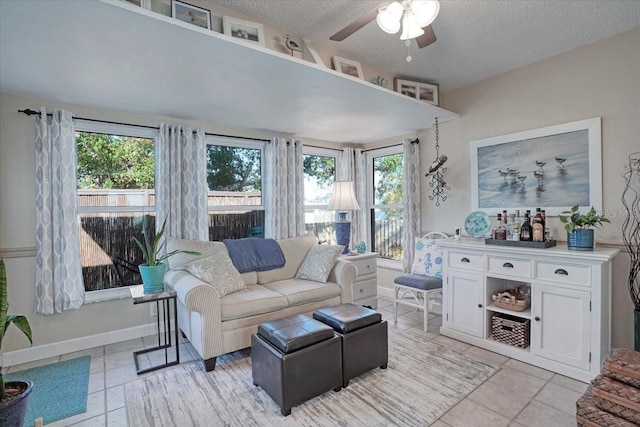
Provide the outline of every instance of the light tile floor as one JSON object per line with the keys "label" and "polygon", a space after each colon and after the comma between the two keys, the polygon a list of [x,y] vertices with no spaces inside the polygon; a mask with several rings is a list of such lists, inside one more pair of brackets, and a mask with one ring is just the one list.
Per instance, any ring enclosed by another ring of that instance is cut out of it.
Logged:
{"label": "light tile floor", "polygon": [[[494,427],[505,426],[522,427],[575,426],[575,402],[588,387],[585,383],[440,335],[441,316],[432,314],[429,319],[427,332],[423,332],[426,340],[434,340],[463,352],[470,357],[500,366],[499,371],[435,422],[433,427]],[[124,388],[125,383],[162,371],[155,371],[140,376],[136,375],[132,352],[141,348],[155,345],[155,337],[145,337],[37,361],[8,368],[7,373],[81,356],[88,354],[92,356],[86,412],[52,423],[47,426],[76,426],[115,427],[128,426]],[[412,328],[422,331],[422,314],[407,307],[400,307],[397,327],[393,323],[393,304],[391,299],[378,298],[378,309],[390,326],[402,330]],[[181,363],[200,363],[200,358],[188,342],[180,342]],[[149,359],[142,358],[141,363],[158,363],[162,355],[156,354]]]}

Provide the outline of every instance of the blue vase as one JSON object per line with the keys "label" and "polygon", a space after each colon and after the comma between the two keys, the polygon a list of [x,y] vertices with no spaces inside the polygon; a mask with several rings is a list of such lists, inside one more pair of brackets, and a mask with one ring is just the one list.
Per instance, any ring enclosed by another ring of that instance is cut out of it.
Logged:
{"label": "blue vase", "polygon": [[576,229],[571,233],[567,233],[567,244],[569,250],[584,251],[592,251],[594,247],[594,229]]}
{"label": "blue vase", "polygon": [[143,283],[143,288],[145,293],[151,293],[160,292],[164,290],[164,282],[165,264],[161,263],[156,266],[140,265],[139,268]]}

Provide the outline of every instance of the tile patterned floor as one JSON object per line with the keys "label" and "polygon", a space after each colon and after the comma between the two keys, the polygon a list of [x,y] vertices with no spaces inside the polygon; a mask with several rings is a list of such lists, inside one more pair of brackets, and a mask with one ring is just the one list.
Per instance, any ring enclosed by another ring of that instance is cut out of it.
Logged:
{"label": "tile patterned floor", "polygon": [[[499,365],[502,369],[435,422],[432,427],[496,427],[505,426],[522,427],[575,426],[575,402],[586,389],[586,384],[552,372],[440,335],[441,317],[433,314],[429,316],[428,331],[424,333],[425,339],[434,340],[463,352],[471,357]],[[136,374],[132,351],[155,345],[153,337],[146,337],[28,363],[11,367],[6,371],[11,372],[88,354],[92,356],[90,371],[87,412],[46,425],[56,427],[65,426],[128,427],[124,388],[124,384],[142,377]],[[405,307],[399,307],[398,325],[393,326],[393,301],[379,297],[379,310],[390,325],[402,330],[412,328],[422,331],[422,314]],[[196,363],[200,358],[187,341],[180,344],[181,363]],[[158,362],[156,354],[151,360],[142,358],[141,363]],[[158,371],[143,375],[154,375]]]}

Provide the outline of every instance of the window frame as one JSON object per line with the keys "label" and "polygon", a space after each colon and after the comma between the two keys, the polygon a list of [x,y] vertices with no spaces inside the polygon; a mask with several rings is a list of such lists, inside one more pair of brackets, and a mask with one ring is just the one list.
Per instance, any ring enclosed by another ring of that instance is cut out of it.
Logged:
{"label": "window frame", "polygon": [[[79,132],[96,133],[131,137],[136,138],[146,138],[154,140],[154,145],[157,140],[157,129],[152,127],[121,124],[100,122],[78,119],[74,119],[74,131]],[[114,288],[89,291],[85,291],[85,304],[94,303],[118,299],[126,299],[131,297],[129,287],[118,287]],[[153,212],[157,214],[156,206],[146,205],[141,206],[129,206],[123,207],[111,206],[99,207],[97,206],[77,207],[77,211],[78,215],[85,213],[111,213],[135,211],[145,212]]]}
{"label": "window frame", "polygon": [[[330,157],[334,159],[335,171],[334,182],[338,174],[338,166],[339,168],[338,155],[339,154],[335,149],[316,147],[311,147],[303,146],[303,156],[307,155],[312,156]],[[327,210],[329,202],[326,204],[307,204],[305,200],[304,208],[306,212],[306,209],[322,209]],[[336,215],[337,218],[337,212]]]}
{"label": "window frame", "polygon": [[256,149],[260,150],[260,154],[261,188],[260,205],[226,205],[222,206],[216,205],[209,205],[207,202],[207,212],[243,211],[248,210],[265,210],[264,195],[265,182],[264,177],[265,163],[265,150],[266,142],[245,138],[239,138],[210,135],[206,135],[205,140],[206,147],[204,155],[206,156],[208,147],[212,145],[246,149]]}
{"label": "window frame", "polygon": [[[374,236],[372,232],[372,214],[377,209],[403,209],[403,204],[394,204],[386,205],[375,204],[374,171],[374,159],[390,155],[400,154],[403,158],[403,168],[404,166],[404,161],[403,144],[389,146],[365,151],[366,179],[366,212],[365,216],[367,235],[367,239],[370,248],[374,248]],[[386,258],[378,257],[378,264],[379,266],[396,270],[402,268],[402,261]]]}

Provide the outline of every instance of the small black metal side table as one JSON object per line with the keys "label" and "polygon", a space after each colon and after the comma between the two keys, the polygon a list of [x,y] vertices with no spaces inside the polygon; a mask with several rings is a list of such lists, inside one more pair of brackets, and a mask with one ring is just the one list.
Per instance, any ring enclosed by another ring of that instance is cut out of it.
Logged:
{"label": "small black metal side table", "polygon": [[[176,291],[165,285],[163,292],[149,293],[145,293],[142,285],[129,286],[133,304],[151,303],[155,302],[157,314],[157,331],[158,345],[154,347],[134,352],[134,358],[136,369],[138,375],[159,369],[179,364],[179,351],[178,330],[177,305]],[[164,349],[165,363],[160,365],[151,366],[147,368],[140,369],[138,358],[139,355]],[[168,356],[168,349],[174,346],[175,341],[176,356],[174,361],[169,361]],[[173,320],[174,340],[172,340],[171,331],[171,305],[173,305]],[[160,324],[161,310],[164,327],[162,332]]]}

